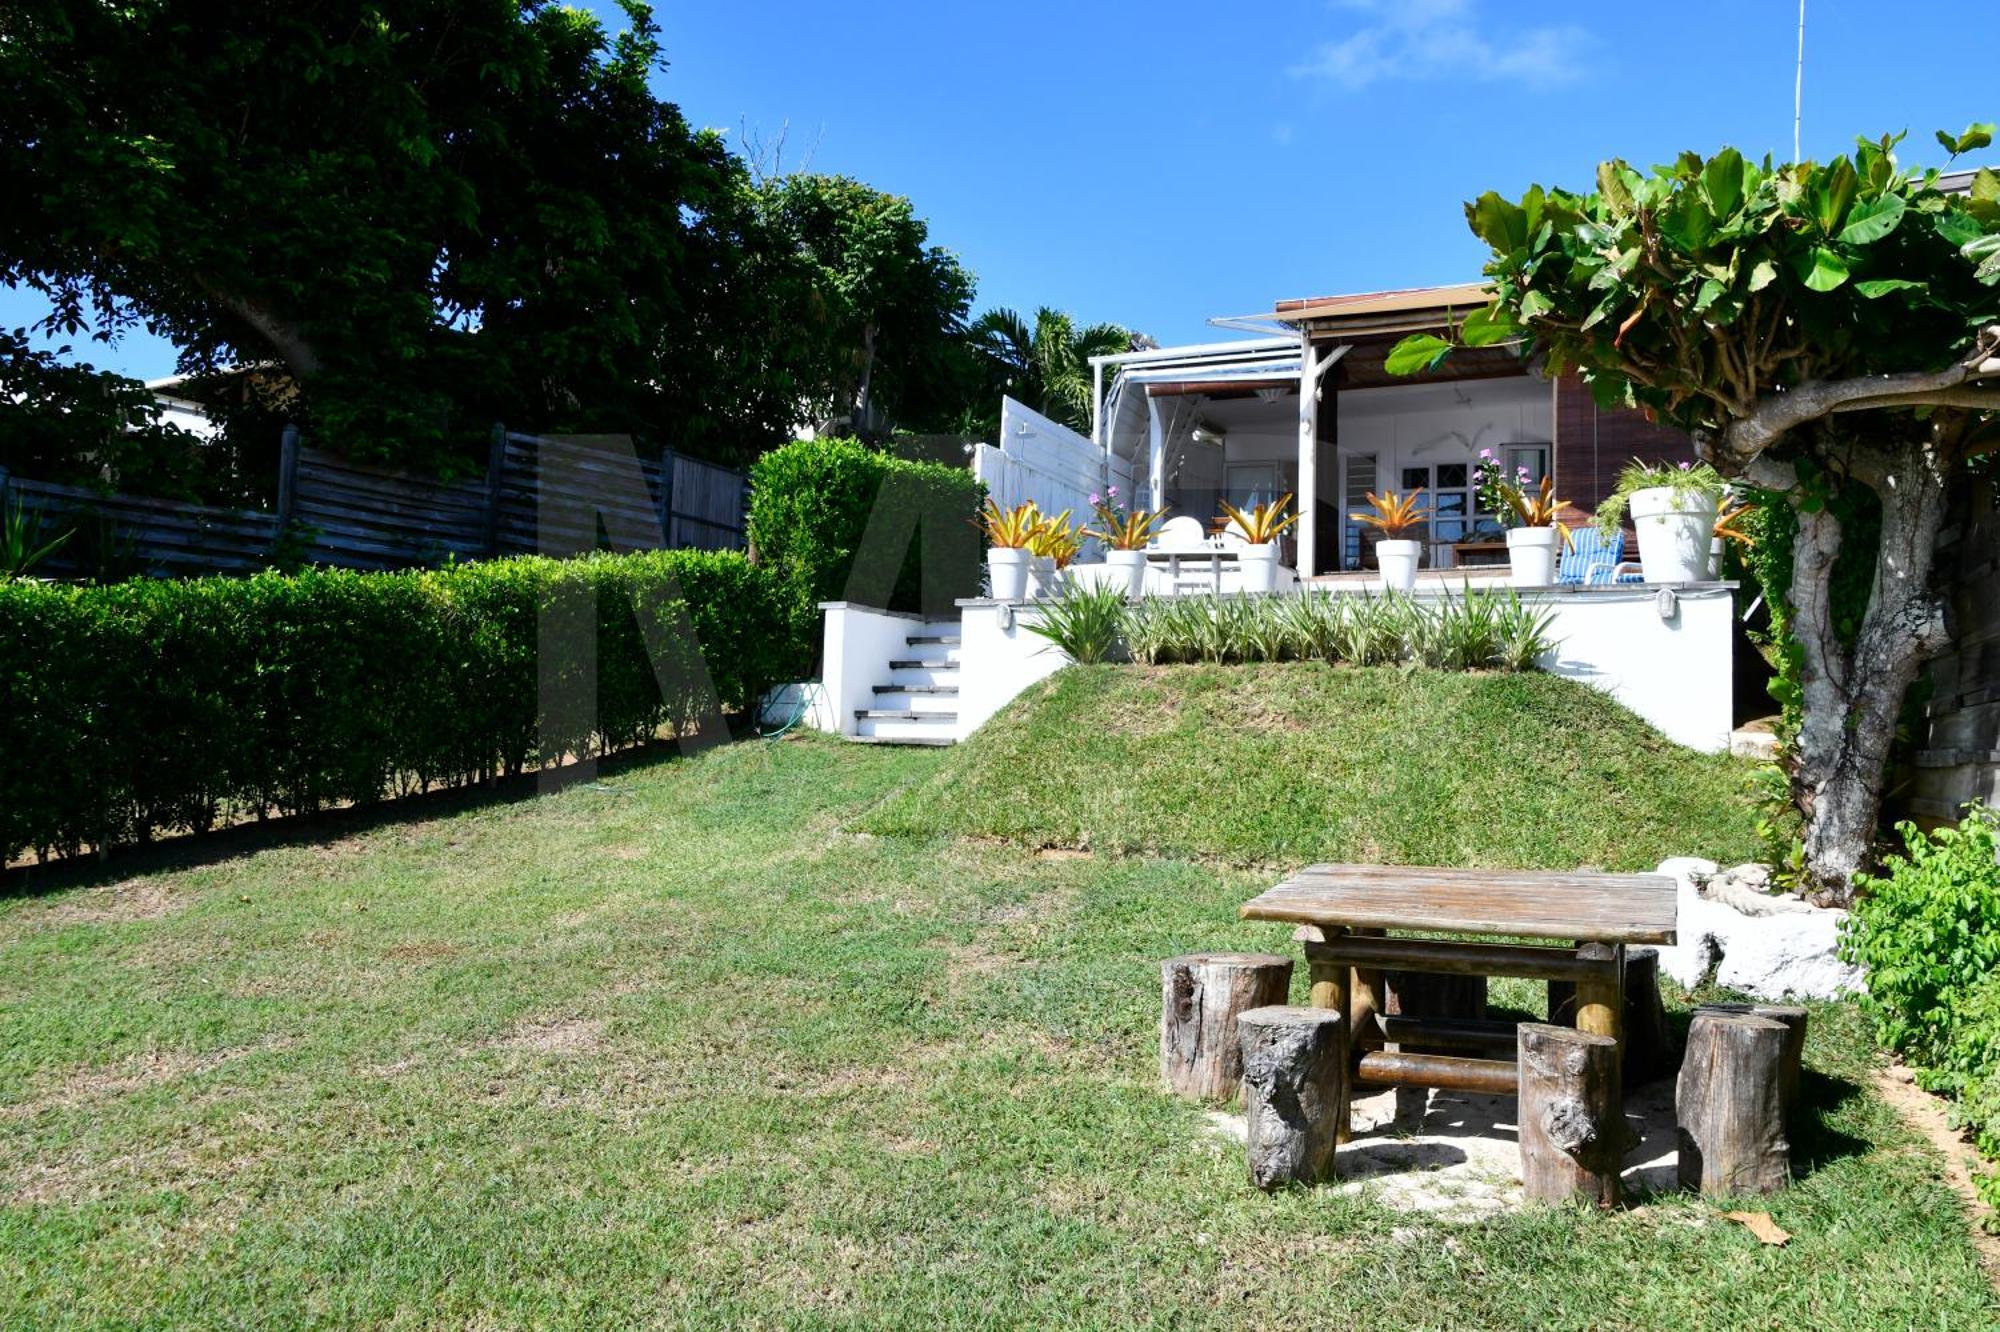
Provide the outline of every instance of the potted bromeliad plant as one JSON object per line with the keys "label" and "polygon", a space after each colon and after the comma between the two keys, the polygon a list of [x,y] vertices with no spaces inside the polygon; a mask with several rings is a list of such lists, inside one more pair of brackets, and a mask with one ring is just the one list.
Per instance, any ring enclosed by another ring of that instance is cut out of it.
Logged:
{"label": "potted bromeliad plant", "polygon": [[1620,474],[1615,489],[1596,511],[1599,525],[1608,534],[1616,532],[1629,512],[1638,540],[1640,561],[1648,584],[1705,581],[1709,576],[1713,535],[1727,483],[1709,463],[1655,463],[1635,459]]}
{"label": "potted bromeliad plant", "polygon": [[1071,510],[1065,509],[1059,515],[1042,519],[1029,538],[1029,576],[1032,594],[1037,598],[1051,597],[1058,592],[1062,574],[1081,551],[1085,533],[1081,526],[1071,523]]}
{"label": "potted bromeliad plant", "polygon": [[1350,513],[1350,519],[1378,529],[1381,535],[1374,548],[1386,589],[1406,593],[1413,591],[1423,543],[1406,535],[1422,529],[1427,513],[1418,503],[1424,488],[1419,487],[1405,495],[1389,490],[1380,495],[1370,492],[1365,496],[1373,511]]}
{"label": "potted bromeliad plant", "polygon": [[1554,497],[1552,476],[1544,475],[1535,491],[1526,489],[1531,477],[1526,467],[1518,468],[1514,477],[1508,477],[1490,449],[1482,449],[1475,465],[1475,484],[1480,507],[1498,519],[1505,530],[1512,584],[1524,587],[1548,586],[1554,582],[1559,549],[1569,544],[1569,530],[1557,517],[1566,502]]}
{"label": "potted bromeliad plant", "polygon": [[990,498],[979,520],[988,545],[986,554],[991,597],[1000,600],[1023,600],[1027,594],[1029,562],[1032,556],[1031,545],[1044,521],[1032,500],[1004,510]]}
{"label": "potted bromeliad plant", "polygon": [[1084,535],[1095,537],[1104,544],[1106,564],[1111,572],[1108,583],[1121,589],[1128,598],[1143,595],[1146,563],[1145,548],[1149,545],[1165,516],[1166,510],[1127,509],[1120,504],[1118,488],[1114,485],[1107,487],[1103,494],[1089,497],[1100,526],[1085,531]]}
{"label": "potted bromeliad plant", "polygon": [[1294,497],[1289,492],[1277,500],[1253,505],[1245,511],[1223,500],[1222,507],[1227,517],[1227,527],[1232,528],[1243,538],[1245,545],[1238,553],[1244,591],[1252,593],[1268,593],[1276,590],[1277,540],[1297,522],[1297,514],[1285,514]]}

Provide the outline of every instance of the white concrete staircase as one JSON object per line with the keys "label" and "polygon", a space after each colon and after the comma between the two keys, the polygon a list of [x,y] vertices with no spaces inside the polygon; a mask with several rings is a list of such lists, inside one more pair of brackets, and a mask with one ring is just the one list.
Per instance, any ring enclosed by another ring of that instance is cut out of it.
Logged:
{"label": "white concrete staircase", "polygon": [[913,622],[901,648],[885,662],[885,673],[872,684],[870,705],[856,710],[853,739],[866,743],[918,745],[949,745],[957,740],[961,629],[957,619]]}

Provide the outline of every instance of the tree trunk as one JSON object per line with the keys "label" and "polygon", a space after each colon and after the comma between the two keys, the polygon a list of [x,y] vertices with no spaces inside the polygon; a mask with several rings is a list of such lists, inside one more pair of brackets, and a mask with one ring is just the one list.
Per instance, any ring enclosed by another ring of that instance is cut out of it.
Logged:
{"label": "tree trunk", "polygon": [[1251,1181],[1266,1190],[1292,1183],[1313,1183],[1332,1173],[1348,1074],[1348,1043],[1344,1014],[1320,1008],[1264,1007],[1243,1014],[1239,1021],[1247,1133],[1247,1157]]}
{"label": "tree trunk", "polygon": [[867,427],[872,385],[872,373],[876,357],[876,343],[877,333],[875,323],[871,320],[864,324],[863,335],[862,362],[850,414],[850,426],[857,437],[863,435]]}
{"label": "tree trunk", "polygon": [[1905,695],[1928,659],[1949,644],[1941,601],[1930,590],[1930,573],[1951,469],[1933,443],[1909,442],[1900,447],[1826,448],[1850,482],[1870,486],[1882,503],[1880,548],[1867,607],[1851,648],[1840,641],[1832,598],[1832,572],[1843,540],[1839,521],[1827,507],[1799,511],[1791,593],[1791,631],[1801,650],[1802,724],[1794,747],[1792,785],[1804,818],[1804,859],[1810,887],[1819,901],[1843,904],[1851,901],[1850,879],[1863,865],[1876,837],[1887,765]]}
{"label": "tree trunk", "polygon": [[1247,1010],[1285,1003],[1294,963],[1282,955],[1254,953],[1210,953],[1178,956],[1162,963],[1162,1015],[1160,1029],[1160,1064],[1163,1081],[1171,1092],[1194,1099],[1221,1100],[1235,1097],[1243,1076],[1237,1020]]}

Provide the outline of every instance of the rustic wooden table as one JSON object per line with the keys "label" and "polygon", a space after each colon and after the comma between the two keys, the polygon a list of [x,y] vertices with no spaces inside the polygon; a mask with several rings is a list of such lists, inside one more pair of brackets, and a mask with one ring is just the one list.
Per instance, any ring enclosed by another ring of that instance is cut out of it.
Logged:
{"label": "rustic wooden table", "polygon": [[[1514,1095],[1519,1085],[1514,1053],[1515,1025],[1467,1018],[1419,1019],[1386,1015],[1382,1010],[1384,970],[1477,977],[1508,976],[1567,982],[1576,987],[1576,1027],[1621,1041],[1625,950],[1628,944],[1670,944],[1676,941],[1676,893],[1673,879],[1657,875],[1517,872],[1413,867],[1314,865],[1259,895],[1240,908],[1243,918],[1297,922],[1311,969],[1312,1005],[1344,1012],[1355,1062],[1353,1081],[1373,1085],[1411,1085]],[[1562,941],[1563,946],[1455,939],[1390,937],[1390,930]],[[1509,1055],[1506,1059],[1409,1052],[1395,1046],[1470,1048]],[[1348,1136],[1343,1106],[1340,1138]]]}

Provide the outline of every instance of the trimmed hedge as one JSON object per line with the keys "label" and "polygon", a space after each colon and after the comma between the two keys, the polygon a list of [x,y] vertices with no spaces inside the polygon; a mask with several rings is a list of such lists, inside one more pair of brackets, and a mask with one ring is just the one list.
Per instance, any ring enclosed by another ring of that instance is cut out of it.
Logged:
{"label": "trimmed hedge", "polygon": [[[0,750],[11,759],[0,779],[0,849],[9,860],[27,851],[66,854],[138,841],[164,830],[204,830],[234,812],[304,812],[521,771],[538,763],[634,743],[696,716],[702,659],[722,707],[742,710],[781,675],[789,651],[775,579],[736,552],[662,551],[558,561],[533,556],[385,575],[330,571],[77,587],[31,582],[0,583]],[[577,650],[541,658],[540,613],[564,606],[577,626],[596,626],[597,717],[539,716],[538,671],[544,664],[574,681],[585,666]],[[648,651],[642,620],[654,633],[657,657]],[[683,630],[691,621],[701,655]]]}
{"label": "trimmed hedge", "polygon": [[984,500],[984,488],[966,468],[903,460],[845,438],[794,442],[763,455],[752,467],[748,535],[755,559],[779,577],[796,646],[794,674],[809,674],[819,643],[819,602],[850,600],[890,609],[949,615],[955,599],[980,595],[983,571],[983,539],[975,525]]}

